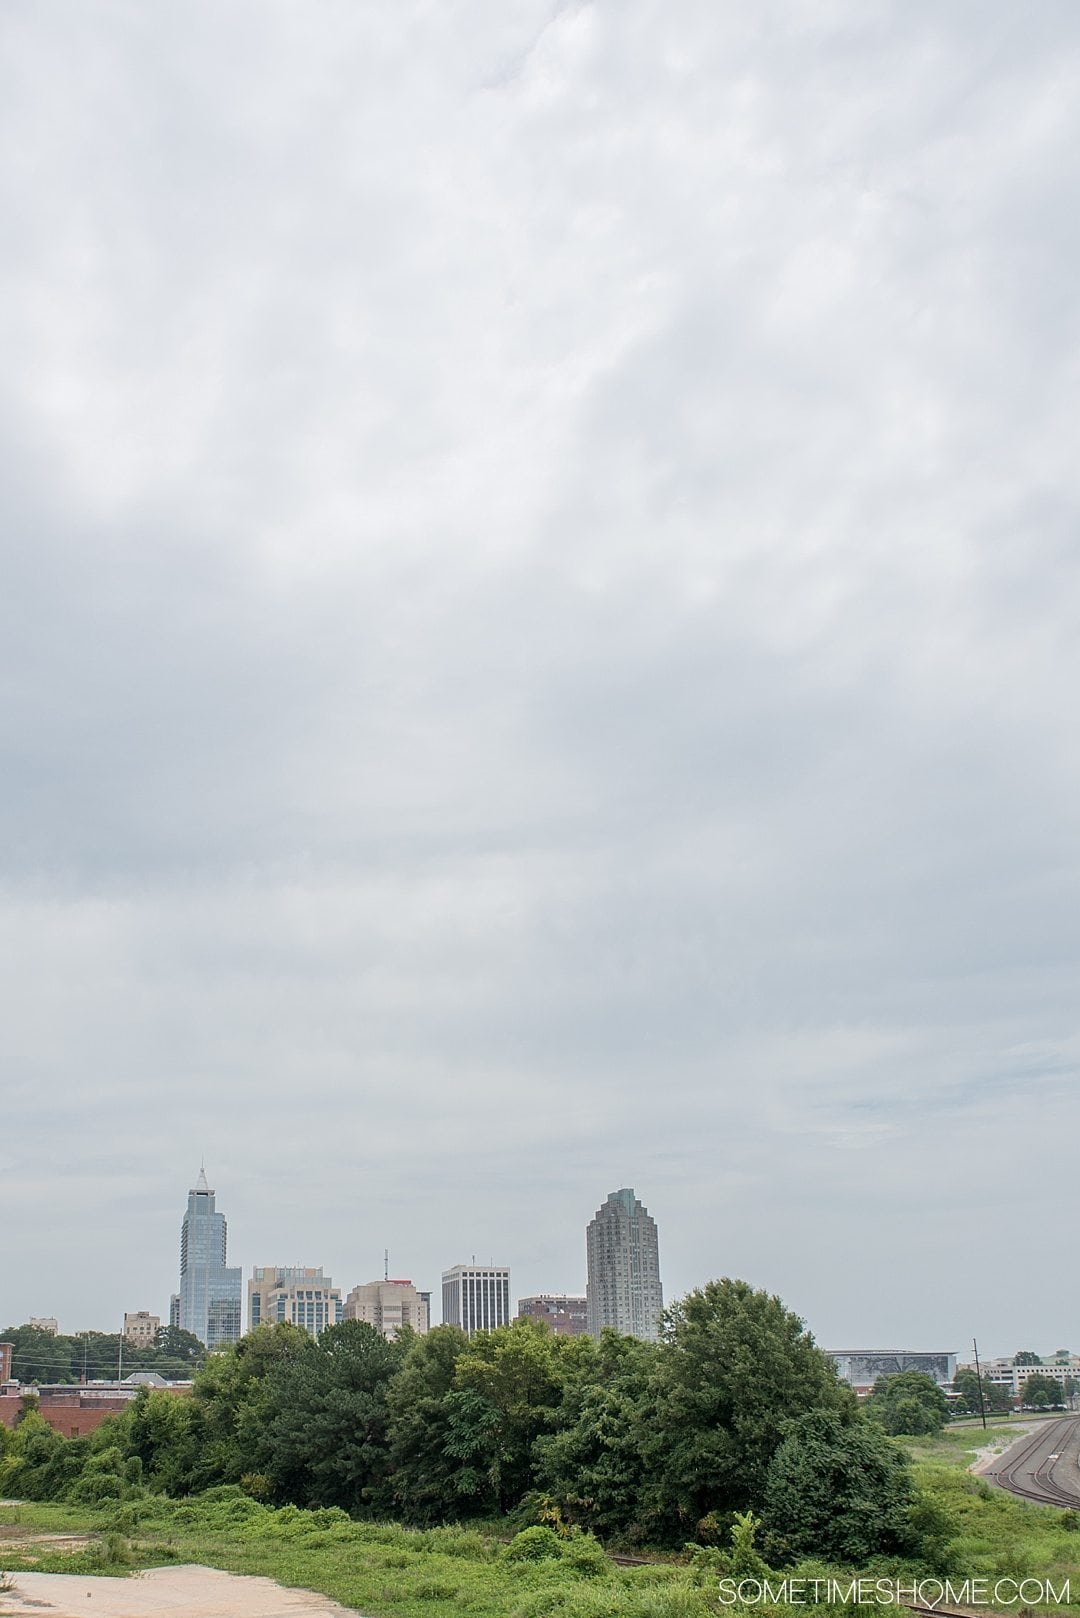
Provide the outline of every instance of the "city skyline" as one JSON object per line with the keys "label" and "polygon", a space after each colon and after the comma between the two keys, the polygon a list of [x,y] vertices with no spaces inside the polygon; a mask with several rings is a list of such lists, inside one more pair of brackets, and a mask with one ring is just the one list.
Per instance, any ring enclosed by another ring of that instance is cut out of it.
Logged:
{"label": "city skyline", "polygon": [[[229,1321],[240,1320],[240,1334],[250,1328],[251,1297],[253,1285],[267,1277],[266,1285],[271,1287],[273,1278],[278,1272],[286,1284],[290,1281],[295,1282],[302,1276],[320,1279],[328,1287],[332,1284],[321,1266],[316,1268],[296,1265],[273,1267],[239,1265],[229,1267],[228,1298],[218,1300],[224,1303]],[[192,1215],[192,1202],[196,1203],[201,1213],[200,1227],[204,1228],[212,1222],[216,1233],[215,1240],[223,1251],[227,1249],[226,1220],[211,1204],[216,1202],[216,1191],[210,1187],[206,1176],[205,1165],[201,1165],[195,1187],[189,1190],[188,1210],[184,1217],[184,1227]],[[651,1227],[654,1254],[656,1250],[657,1226],[644,1204],[635,1197],[632,1188],[625,1188],[621,1191],[609,1193],[586,1227],[582,1251],[584,1260],[583,1267],[587,1278],[589,1238],[599,1219],[610,1206],[628,1198],[632,1199],[637,1211],[645,1216],[645,1222]],[[456,1265],[451,1269],[481,1272],[497,1270],[506,1277],[503,1292],[505,1299],[504,1307],[509,1309],[508,1319],[514,1318],[517,1312],[517,1301],[510,1291],[511,1269],[516,1276],[517,1266],[499,1266],[491,1262],[473,1262],[466,1265]],[[358,1282],[350,1283],[347,1288],[334,1286],[334,1293],[339,1296],[341,1311],[340,1318],[349,1318],[344,1303],[346,1292],[355,1293],[365,1291],[368,1287],[393,1286],[407,1286],[424,1294],[423,1285],[417,1290],[415,1282],[381,1282],[377,1280],[369,1283]],[[1027,1339],[1032,1337],[1032,1329],[1020,1333],[1025,1342],[1009,1343],[1005,1340],[986,1339],[984,1353],[988,1356],[1005,1357],[1027,1343]],[[577,1297],[584,1301],[587,1296],[587,1279],[579,1294],[572,1289],[544,1287],[531,1294],[521,1294],[532,1298]],[[71,1326],[66,1320],[60,1326],[61,1331],[99,1330],[107,1332],[115,1330],[123,1334],[124,1324],[114,1328],[108,1324],[83,1320]],[[920,1341],[929,1343],[934,1333],[925,1334],[919,1342],[910,1334],[900,1333],[910,1352],[925,1352],[925,1347],[920,1348]],[[672,1293],[667,1300],[669,1302],[711,1279],[718,1279],[723,1272],[717,1271],[715,1275],[703,1276],[679,1293]],[[446,1271],[441,1271],[443,1287],[426,1288],[426,1296],[445,1298]],[[807,1327],[813,1334],[819,1346],[826,1346],[821,1333],[816,1329],[812,1318],[804,1315]],[[965,1362],[965,1338],[956,1338],[958,1346],[954,1352],[961,1363]],[[768,1285],[748,1275],[740,1278],[763,1290],[772,1290]],[[1038,1328],[1033,1334],[1048,1341],[1054,1334]],[[15,1326],[33,1322],[33,1317],[27,1316],[25,1321],[13,1319],[6,1324]],[[383,1249],[384,1265],[389,1266],[390,1249]],[[441,1314],[439,1320],[429,1316],[429,1325],[442,1324]],[[50,1328],[56,1324],[57,1316],[47,1318]],[[219,1336],[215,1345],[233,1339]],[[374,1318],[369,1311],[363,1311],[361,1318]],[[167,1309],[161,1316],[163,1323],[168,1320],[169,1314]],[[870,1341],[870,1335],[865,1331],[861,1334],[864,1340]],[[663,1303],[663,1287],[659,1286],[660,1296]],[[130,1310],[124,1309],[125,1322]],[[328,1316],[321,1324],[331,1323]],[[247,1304],[243,1303],[246,1288]],[[938,1333],[936,1340],[940,1340],[943,1334]],[[293,1319],[291,1313],[284,1318]],[[178,1296],[172,1301],[180,1302]],[[514,1293],[521,1289],[515,1286]],[[784,1299],[790,1305],[791,1299]],[[140,1303],[138,1309],[145,1307]]]}

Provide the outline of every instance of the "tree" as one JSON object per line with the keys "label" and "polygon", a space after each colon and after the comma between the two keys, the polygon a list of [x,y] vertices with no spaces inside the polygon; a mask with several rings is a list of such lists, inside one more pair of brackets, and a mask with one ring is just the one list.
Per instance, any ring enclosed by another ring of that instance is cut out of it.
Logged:
{"label": "tree", "polygon": [[533,1444],[557,1428],[566,1378],[575,1376],[579,1366],[587,1373],[595,1354],[591,1339],[557,1336],[544,1322],[521,1318],[505,1326],[475,1335],[456,1362],[447,1444],[448,1451],[472,1471],[479,1494],[488,1496],[493,1510],[510,1510],[533,1485]]}
{"label": "tree", "polygon": [[166,1325],[159,1328],[155,1336],[155,1348],[161,1354],[190,1367],[195,1368],[203,1361],[206,1355],[205,1346],[196,1335],[178,1326]]}
{"label": "tree", "polygon": [[401,1366],[387,1392],[388,1444],[395,1512],[406,1522],[425,1526],[468,1513],[471,1504],[463,1493],[459,1465],[447,1447],[450,1431],[449,1396],[454,1388],[457,1361],[468,1346],[468,1338],[459,1327],[446,1324],[410,1341]]}
{"label": "tree", "polygon": [[4,1490],[30,1500],[47,1500],[57,1496],[76,1478],[89,1450],[89,1439],[64,1439],[51,1428],[36,1408],[36,1401],[28,1401],[11,1435],[0,1477]]}
{"label": "tree", "polygon": [[1014,1356],[1014,1365],[1022,1367],[1033,1366],[1040,1366],[1042,1363],[1040,1356],[1029,1350],[1018,1350]]}
{"label": "tree", "polygon": [[938,1432],[949,1418],[949,1404],[945,1394],[930,1375],[916,1371],[905,1371],[878,1379],[866,1404],[866,1413],[889,1434],[913,1436]]}
{"label": "tree", "polygon": [[13,1344],[13,1371],[24,1382],[71,1384],[80,1381],[84,1374],[90,1380],[115,1378],[120,1370],[150,1369],[167,1379],[189,1379],[205,1351],[193,1334],[173,1328],[162,1328],[154,1345],[138,1346],[122,1341],[120,1333],[85,1332],[70,1335],[54,1334],[37,1327],[26,1325],[7,1329],[0,1338]]}
{"label": "tree", "polygon": [[317,1342],[310,1340],[294,1355],[279,1361],[263,1379],[258,1399],[259,1437],[248,1471],[267,1474],[277,1499],[304,1506],[337,1506],[355,1515],[372,1515],[388,1509],[391,1497],[388,1475],[388,1389],[406,1353],[407,1336],[388,1342],[370,1323],[348,1320],[324,1330]]}
{"label": "tree", "polygon": [[984,1409],[987,1414],[1008,1412],[1012,1407],[1012,1400],[1009,1390],[1001,1384],[982,1379],[982,1405],[979,1396],[979,1379],[974,1369],[962,1368],[956,1372],[953,1384],[953,1391],[956,1396],[955,1409],[959,1412],[978,1414]]}
{"label": "tree", "polygon": [[1022,1406],[1034,1409],[1044,1409],[1064,1406],[1064,1396],[1062,1388],[1055,1379],[1044,1374],[1036,1372],[1026,1377],[1021,1387],[1020,1398]]}
{"label": "tree", "polygon": [[76,1354],[76,1339],[53,1334],[38,1327],[23,1325],[7,1327],[0,1336],[0,1340],[9,1341],[13,1347],[12,1362],[13,1374],[23,1383],[71,1383],[78,1380],[82,1369],[82,1346],[80,1340]]}
{"label": "tree", "polygon": [[604,1536],[644,1539],[648,1534],[645,1498],[648,1473],[641,1443],[650,1423],[653,1373],[661,1348],[607,1329],[602,1333],[589,1380],[567,1386],[556,1432],[538,1439],[534,1448],[537,1488],[549,1494],[564,1520]]}
{"label": "tree", "polygon": [[790,1419],[810,1409],[854,1410],[852,1391],[838,1380],[834,1361],[817,1347],[801,1319],[786,1309],[780,1299],[739,1280],[724,1279],[694,1291],[664,1314],[665,1346],[656,1363],[648,1428],[642,1435],[642,1451],[652,1477],[652,1514],[658,1534],[674,1541],[692,1535],[706,1515],[757,1507],[763,1497],[768,1466]]}
{"label": "tree", "polygon": [[877,1427],[860,1417],[817,1409],[795,1419],[769,1463],[763,1509],[764,1524],[774,1552],[784,1561],[809,1556],[861,1566],[878,1555],[907,1555],[916,1549],[911,1514],[916,1492],[906,1455]]}
{"label": "tree", "polygon": [[229,1347],[208,1357],[205,1367],[196,1377],[194,1393],[204,1412],[205,1469],[211,1481],[236,1482],[247,1472],[258,1471],[265,1425],[272,1418],[264,1397],[266,1379],[280,1366],[308,1352],[312,1340],[301,1327],[285,1322],[261,1325]]}
{"label": "tree", "polygon": [[206,1442],[206,1414],[204,1405],[196,1399],[178,1396],[172,1392],[154,1391],[143,1387],[122,1417],[124,1455],[138,1460],[143,1478],[150,1487],[173,1496],[181,1496],[222,1481]]}

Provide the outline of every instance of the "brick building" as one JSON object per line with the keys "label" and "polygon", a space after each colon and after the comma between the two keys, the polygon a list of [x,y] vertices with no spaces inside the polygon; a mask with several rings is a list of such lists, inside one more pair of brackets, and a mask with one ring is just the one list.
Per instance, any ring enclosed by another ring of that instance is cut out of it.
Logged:
{"label": "brick building", "polygon": [[551,1295],[543,1294],[523,1298],[518,1301],[518,1317],[544,1320],[557,1335],[582,1335],[588,1332],[587,1299],[585,1295]]}

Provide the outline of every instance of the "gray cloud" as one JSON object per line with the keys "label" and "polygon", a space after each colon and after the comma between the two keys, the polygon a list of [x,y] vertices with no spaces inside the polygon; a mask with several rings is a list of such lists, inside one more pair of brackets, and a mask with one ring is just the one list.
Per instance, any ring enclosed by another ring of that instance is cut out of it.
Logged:
{"label": "gray cloud", "polygon": [[1076,1127],[1078,545],[1076,215],[1080,32],[1071,8],[812,2],[719,14],[711,4],[472,4],[449,8],[195,7],[145,18],[120,5],[16,7],[4,17],[0,597],[0,875],[8,1121],[0,1141],[0,1208],[21,1233],[6,1270],[7,1312],[105,1326],[172,1291],[182,1198],[204,1151],[240,1262],[323,1262],[344,1285],[377,1274],[384,1245],[421,1285],[472,1251],[510,1260],[517,1291],[583,1286],[583,1225],[608,1190],[632,1182],[658,1219],[669,1294],[725,1272],[780,1290],[825,1340],[1055,1347],[1078,1336],[1057,1280],[1067,1252],[1043,1213]]}

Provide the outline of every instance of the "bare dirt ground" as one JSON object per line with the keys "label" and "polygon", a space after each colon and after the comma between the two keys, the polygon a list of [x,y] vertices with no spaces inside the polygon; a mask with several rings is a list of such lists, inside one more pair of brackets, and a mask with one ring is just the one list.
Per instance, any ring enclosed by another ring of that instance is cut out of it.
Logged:
{"label": "bare dirt ground", "polygon": [[50,1534],[26,1531],[14,1525],[0,1525],[0,1565],[2,1565],[2,1555],[5,1550],[17,1550],[23,1559],[34,1559],[31,1553],[36,1546],[46,1553],[73,1554],[85,1549],[89,1542],[89,1536],[81,1535]]}
{"label": "bare dirt ground", "polygon": [[976,1458],[967,1469],[973,1473],[981,1473],[987,1470],[995,1460],[1016,1442],[1034,1430],[1033,1423],[1011,1425],[1006,1432],[996,1437],[987,1444],[976,1451]]}
{"label": "bare dirt ground", "polygon": [[13,1575],[14,1589],[0,1592],[0,1615],[39,1618],[155,1618],[159,1615],[187,1618],[357,1618],[356,1613],[315,1592],[285,1588],[266,1578],[229,1574],[197,1565],[152,1569],[124,1578],[19,1572]]}

